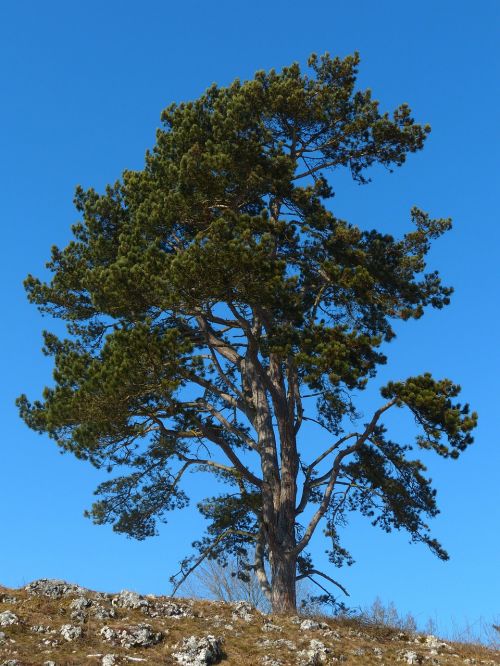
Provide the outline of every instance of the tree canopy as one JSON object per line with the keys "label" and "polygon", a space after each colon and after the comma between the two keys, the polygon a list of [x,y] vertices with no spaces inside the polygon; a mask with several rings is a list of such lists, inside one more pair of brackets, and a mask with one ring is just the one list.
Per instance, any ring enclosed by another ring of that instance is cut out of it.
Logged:
{"label": "tree canopy", "polygon": [[[336,217],[327,204],[333,193],[329,179],[336,169],[345,168],[362,185],[372,164],[393,169],[422,148],[430,128],[416,123],[406,103],[386,114],[368,90],[356,90],[358,55],[339,58],[310,56],[305,73],[296,64],[223,87],[213,85],[195,101],[173,104],[164,111],[156,142],[141,171],[127,171],[103,193],[77,188],[75,202],[82,220],[72,227],[74,238],[63,250],[53,246],[48,283],[29,275],[25,283],[30,301],[68,325],[65,339],[45,331],[44,353],[54,357],[54,384],[43,391],[43,400],[18,399],[21,415],[30,427],[53,438],[61,448],[115,474],[97,488],[98,499],[89,513],[95,521],[139,539],[153,535],[171,510],[185,508],[189,500],[183,489],[183,476],[191,468],[218,478],[224,490],[198,504],[209,525],[194,545],[200,553],[182,564],[181,579],[205,557],[223,559],[230,553],[242,562],[242,575],[254,572],[277,611],[295,608],[295,581],[305,577],[337,583],[330,572],[318,572],[306,547],[320,522],[330,542],[330,559],[334,567],[351,560],[340,541],[338,529],[350,511],[360,511],[385,530],[404,528],[443,559],[447,554],[429,532],[425,519],[437,514],[435,492],[415,451],[429,448],[442,457],[456,458],[471,442],[477,415],[455,400],[461,388],[448,379],[436,380],[428,373],[387,384],[381,391],[383,400],[367,423],[362,423],[353,399],[386,360],[380,346],[394,337],[394,321],[421,318],[426,308],[447,306],[453,289],[443,285],[437,272],[425,272],[430,243],[452,227],[450,219],[433,219],[418,207],[411,210],[412,229],[399,239],[375,230],[366,231]],[[421,430],[412,444],[392,442],[382,422],[383,414],[396,407],[409,409]],[[333,443],[319,455],[300,430],[306,419],[329,431]]]}

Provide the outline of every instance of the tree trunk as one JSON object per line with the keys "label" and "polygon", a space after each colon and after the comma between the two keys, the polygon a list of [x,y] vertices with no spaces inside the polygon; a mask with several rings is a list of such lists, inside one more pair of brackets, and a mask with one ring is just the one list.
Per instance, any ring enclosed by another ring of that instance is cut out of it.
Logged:
{"label": "tree trunk", "polygon": [[271,560],[272,588],[271,598],[272,608],[272,612],[276,614],[296,613],[296,556],[288,551],[282,550],[273,552]]}

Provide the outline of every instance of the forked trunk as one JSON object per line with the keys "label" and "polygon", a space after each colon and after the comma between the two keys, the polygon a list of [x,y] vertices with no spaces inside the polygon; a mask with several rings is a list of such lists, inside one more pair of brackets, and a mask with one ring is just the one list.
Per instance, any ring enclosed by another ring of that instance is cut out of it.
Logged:
{"label": "forked trunk", "polygon": [[271,600],[273,613],[280,614],[296,613],[296,556],[285,552],[274,552],[271,564],[272,586]]}

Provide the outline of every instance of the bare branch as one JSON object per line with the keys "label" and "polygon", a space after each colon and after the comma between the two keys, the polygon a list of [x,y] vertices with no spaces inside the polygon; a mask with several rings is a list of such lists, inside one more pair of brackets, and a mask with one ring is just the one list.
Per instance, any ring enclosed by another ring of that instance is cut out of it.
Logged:
{"label": "bare branch", "polygon": [[351,438],[360,435],[357,433],[352,433],[341,438],[326,450],[309,465],[305,468],[305,479],[303,485],[303,490],[301,499],[296,510],[296,515],[297,515],[303,512],[309,499],[311,489],[320,485],[331,476],[331,470],[324,475],[311,482],[312,473],[315,467],[331,453],[339,447],[343,443]]}
{"label": "bare branch", "polygon": [[234,348],[225,340],[217,336],[215,331],[209,324],[205,317],[201,315],[195,316],[201,331],[204,335],[208,346],[215,350],[227,360],[237,366],[239,366],[242,360],[242,358]]}
{"label": "bare branch", "polygon": [[237,399],[230,394],[222,390],[208,380],[194,373],[190,373],[185,377],[187,378],[195,383],[218,396],[231,407],[238,409],[246,415],[247,408],[241,399]]}
{"label": "bare branch", "polygon": [[161,420],[153,415],[149,416],[155,422],[162,433],[167,436],[195,438],[199,439],[204,436],[218,446],[232,463],[236,469],[248,482],[257,487],[261,487],[262,481],[251,472],[242,462],[233,450],[214,429],[207,425],[200,419],[193,417],[198,425],[200,431],[177,431],[166,428]]}
{"label": "bare branch", "polygon": [[246,406],[246,400],[243,394],[233,381],[229,378],[227,374],[223,369],[213,349],[210,348],[211,357],[218,373],[220,378],[225,382],[229,389],[233,391],[237,395],[244,406]]}
{"label": "bare branch", "polygon": [[183,574],[180,580],[175,585],[172,592],[173,597],[181,586],[193,572],[225,537],[235,534],[254,539],[257,538],[255,534],[241,530],[228,529],[219,535],[201,555],[189,569],[184,573],[181,569],[176,576],[181,573]]}
{"label": "bare branch", "polygon": [[223,414],[212,405],[204,400],[197,400],[196,404],[216,418],[226,430],[234,434],[236,437],[244,442],[253,450],[258,451],[258,444],[254,439],[225,418]]}
{"label": "bare branch", "polygon": [[314,468],[331,453],[335,450],[342,444],[346,441],[357,436],[361,436],[357,433],[352,433],[341,438],[326,450],[319,456],[309,465],[307,469],[310,474]]}
{"label": "bare branch", "polygon": [[326,574],[320,571],[315,569],[310,569],[307,573],[300,575],[296,577],[296,582],[305,578],[308,578],[312,580],[311,575],[318,575],[324,578],[339,588],[346,596],[350,596],[347,590],[337,581]]}

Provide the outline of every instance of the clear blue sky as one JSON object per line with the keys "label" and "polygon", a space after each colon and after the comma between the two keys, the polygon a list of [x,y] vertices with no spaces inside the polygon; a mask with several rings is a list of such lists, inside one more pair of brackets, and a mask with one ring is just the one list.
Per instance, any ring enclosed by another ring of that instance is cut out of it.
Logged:
{"label": "clear blue sky", "polygon": [[[61,577],[100,590],[127,588],[156,593],[168,591],[168,578],[187,551],[200,523],[194,511],[177,514],[158,538],[138,543],[93,525],[81,515],[102,475],[83,463],[59,454],[52,442],[29,431],[18,418],[13,399],[22,391],[34,398],[50,380],[51,362],[41,355],[41,330],[50,326],[26,300],[21,282],[28,272],[41,275],[52,244],[65,245],[77,216],[71,203],[75,184],[100,188],[116,179],[124,168],[141,169],[145,148],[152,146],[160,112],[168,103],[197,97],[212,81],[227,85],[234,77],[250,78],[254,71],[306,60],[311,51],[345,55],[357,49],[361,52],[360,86],[369,86],[386,109],[407,101],[420,121],[433,125],[426,149],[393,174],[376,172],[373,184],[361,188],[340,175],[333,177],[335,214],[363,227],[377,227],[399,235],[408,229],[410,207],[415,203],[435,216],[453,216],[455,228],[435,245],[430,261],[456,289],[451,307],[404,326],[388,350],[390,361],[378,382],[430,370],[437,376],[450,376],[463,386],[464,395],[481,414],[475,445],[457,462],[429,460],[442,513],[433,523],[434,532],[452,555],[448,563],[439,562],[422,546],[410,546],[405,534],[384,535],[357,519],[344,534],[356,560],[355,566],[336,574],[351,591],[353,605],[369,604],[377,594],[424,620],[430,615],[445,623],[498,614],[500,557],[498,408],[499,248],[498,200],[499,52],[499,0],[425,0],[419,3],[323,0],[312,3],[273,0],[194,2],[90,0],[83,2],[5,0],[0,7],[0,213],[2,220],[2,337],[0,485],[0,583],[15,587],[38,577]],[[400,418],[392,425],[403,439],[412,425]],[[322,560],[323,544],[317,539],[313,550]]]}

